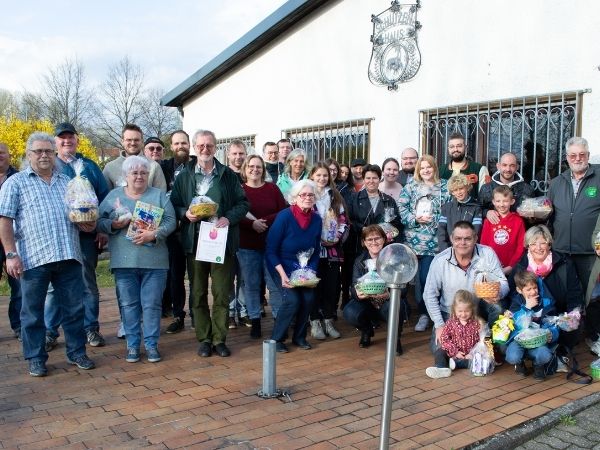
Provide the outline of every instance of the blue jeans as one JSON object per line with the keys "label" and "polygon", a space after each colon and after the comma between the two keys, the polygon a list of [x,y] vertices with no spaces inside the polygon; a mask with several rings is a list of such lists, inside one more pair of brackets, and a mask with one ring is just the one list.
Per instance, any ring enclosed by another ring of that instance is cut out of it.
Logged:
{"label": "blue jeans", "polygon": [[241,288],[241,272],[237,254],[234,259],[234,265],[229,304],[229,317],[247,317],[248,315],[245,296],[243,291]]}
{"label": "blue jeans", "polygon": [[510,364],[515,365],[521,363],[526,358],[531,359],[536,367],[537,366],[547,364],[551,359],[553,354],[547,345],[532,349],[526,349],[520,346],[514,339],[508,346],[506,351],[505,360]]}
{"label": "blue jeans", "polygon": [[127,347],[139,349],[141,343],[142,317],[143,323],[144,345],[146,349],[157,347],[160,331],[160,323],[162,312],[162,296],[166,285],[167,269],[152,269],[118,268],[113,270],[120,297],[119,299],[124,327],[126,335]]}
{"label": "blue jeans", "polygon": [[264,279],[269,291],[269,302],[271,305],[274,317],[276,317],[276,308],[279,308],[281,304],[281,297],[280,288],[274,282],[267,268],[263,252],[257,250],[245,249],[238,249],[237,256],[239,266],[238,285],[240,285],[245,300],[249,318],[252,319],[261,319],[261,281]]}
{"label": "blue jeans", "polygon": [[418,255],[418,269],[416,278],[415,289],[415,297],[417,304],[419,315],[425,315],[429,316],[425,304],[423,300],[423,293],[428,273],[434,256],[428,255]]}
{"label": "blue jeans", "polygon": [[[435,367],[442,368],[448,368],[448,356],[445,350],[441,348],[441,346],[436,343],[436,330],[435,325],[432,330],[432,334],[430,340],[430,349],[434,357],[434,363]],[[441,311],[440,312],[445,323],[448,319],[448,313]]]}
{"label": "blue jeans", "polygon": [[50,263],[27,270],[23,273],[21,280],[22,299],[21,318],[21,325],[24,359],[45,361],[49,358],[45,348],[45,340],[44,305],[47,292],[50,282],[55,286],[57,304],[62,318],[62,325],[65,333],[66,349],[67,356],[72,359],[85,354],[86,337],[83,326],[84,320],[84,308],[82,298],[79,294],[85,290],[81,265],[77,260],[66,260],[58,262]]}
{"label": "blue jeans", "polygon": [[22,302],[21,287],[19,279],[8,276],[8,283],[11,291],[9,303],[8,314],[10,325],[12,330],[15,331],[19,330],[21,327],[21,323],[20,314]]}
{"label": "blue jeans", "polygon": [[[83,296],[84,312],[84,331],[99,331],[99,292],[96,279],[96,270],[98,258],[97,245],[95,241],[96,234],[84,233],[80,233],[80,243],[83,261],[82,270],[85,287],[81,294]],[[44,314],[44,319],[46,326],[46,334],[53,337],[59,337],[58,329],[62,320],[59,308],[56,301],[53,287],[51,284],[46,297],[46,304]]]}
{"label": "blue jeans", "polygon": [[[295,316],[295,325],[292,338],[292,342],[298,343],[306,339],[307,326],[310,312],[313,306],[315,297],[313,288],[296,287],[291,289],[285,288],[281,288],[282,302],[278,312],[272,332],[272,339],[279,342],[284,341],[288,329]],[[278,274],[272,274],[274,282],[281,284],[281,279]]]}
{"label": "blue jeans", "polygon": [[[385,302],[379,309],[375,308],[369,300],[358,300],[352,299],[343,310],[343,314],[344,318],[348,323],[362,332],[369,333],[373,333],[373,321],[382,321],[388,322],[389,317],[390,301]],[[403,327],[402,316],[403,318],[403,306],[401,301],[398,316],[398,334],[397,339],[400,340]]]}

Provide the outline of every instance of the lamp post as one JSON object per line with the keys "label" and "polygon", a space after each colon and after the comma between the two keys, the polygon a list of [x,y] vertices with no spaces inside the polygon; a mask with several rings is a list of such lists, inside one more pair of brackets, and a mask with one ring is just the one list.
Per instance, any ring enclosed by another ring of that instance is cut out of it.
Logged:
{"label": "lamp post", "polygon": [[384,380],[383,398],[381,420],[380,443],[379,450],[387,450],[389,446],[389,439],[395,367],[395,348],[398,335],[398,326],[401,289],[416,275],[418,262],[416,255],[410,248],[403,244],[391,244],[381,251],[377,259],[376,266],[379,276],[386,282],[390,292],[390,304],[388,322]]}

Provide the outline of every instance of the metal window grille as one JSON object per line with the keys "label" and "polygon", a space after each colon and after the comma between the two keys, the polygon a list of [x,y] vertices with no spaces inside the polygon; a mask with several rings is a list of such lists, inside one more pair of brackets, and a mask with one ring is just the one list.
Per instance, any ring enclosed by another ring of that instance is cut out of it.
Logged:
{"label": "metal window grille", "polygon": [[239,140],[243,142],[246,146],[247,150],[247,154],[251,154],[255,152],[255,139],[256,135],[255,134],[249,135],[230,137],[225,138],[217,139],[216,148],[216,158],[221,162],[227,166],[227,151],[230,144],[233,140]]}
{"label": "metal window grille", "polygon": [[293,148],[301,148],[306,151],[308,163],[311,164],[331,157],[341,163],[349,164],[352,159],[360,157],[369,160],[369,139],[371,119],[358,119],[341,122],[294,128],[282,130],[282,136],[291,140]]}
{"label": "metal window grille", "polygon": [[467,104],[424,110],[420,111],[421,150],[425,153],[433,155],[440,164],[447,164],[449,158],[447,150],[448,137],[455,132],[460,132],[466,139],[467,153],[470,158],[487,166],[492,174],[496,171],[495,166],[501,155],[509,150],[516,154],[520,164],[520,171],[524,178],[541,194],[547,191],[549,181],[567,168],[565,153],[565,143],[571,136],[580,135],[581,125],[581,107],[583,95],[590,90],[576,91],[491,101],[475,104]]}

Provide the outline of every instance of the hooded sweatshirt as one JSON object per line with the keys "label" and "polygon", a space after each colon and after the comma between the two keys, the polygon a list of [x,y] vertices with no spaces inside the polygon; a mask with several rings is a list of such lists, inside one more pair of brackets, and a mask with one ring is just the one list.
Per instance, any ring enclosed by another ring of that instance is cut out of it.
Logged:
{"label": "hooded sweatshirt", "polygon": [[[510,187],[513,193],[516,202],[511,207],[511,211],[515,211],[524,198],[529,198],[534,196],[534,191],[533,187],[526,183],[520,173],[516,172],[514,175],[514,180],[506,185]],[[483,210],[483,216],[485,217],[488,211],[494,209],[492,201],[493,199],[493,190],[498,186],[505,185],[500,180],[500,173],[498,170],[492,177],[491,181],[482,186],[478,198]]]}

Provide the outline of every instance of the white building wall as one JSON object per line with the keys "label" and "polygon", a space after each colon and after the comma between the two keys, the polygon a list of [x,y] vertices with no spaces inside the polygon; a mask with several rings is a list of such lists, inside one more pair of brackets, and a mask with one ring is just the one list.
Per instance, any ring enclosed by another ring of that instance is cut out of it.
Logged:
{"label": "white building wall", "polygon": [[554,0],[423,0],[417,17],[423,26],[418,35],[422,64],[417,76],[394,92],[370,84],[367,73],[371,50],[370,36],[372,32],[371,14],[378,14],[390,5],[390,0],[340,0],[322,8],[292,34],[274,44],[184,106],[184,127],[191,132],[198,128],[212,129],[220,137],[256,134],[257,148],[266,141],[280,139],[281,129],[363,118],[374,118],[371,129],[371,161],[380,162],[387,156],[398,156],[400,150],[407,146],[419,147],[419,110],[467,103],[584,89],[592,89],[583,99],[582,135],[589,140],[593,159],[600,159],[600,106],[598,97],[600,77],[599,29],[600,2],[581,0],[562,1]]}

